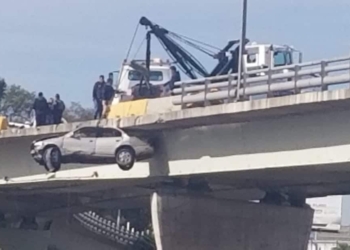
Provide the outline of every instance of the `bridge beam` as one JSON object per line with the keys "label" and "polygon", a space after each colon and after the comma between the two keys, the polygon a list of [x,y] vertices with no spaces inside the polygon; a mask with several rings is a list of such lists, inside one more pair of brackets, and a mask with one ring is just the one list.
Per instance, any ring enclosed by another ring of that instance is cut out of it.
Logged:
{"label": "bridge beam", "polygon": [[213,199],[205,197],[196,197],[188,195],[174,195],[163,193],[155,193],[152,197],[152,218],[156,242],[158,250],[187,249],[195,250],[218,249],[222,250],[235,248],[245,250],[252,249],[269,250],[273,250],[286,249],[284,250],[306,249],[311,229],[313,214],[313,210],[308,207],[298,208],[243,202]]}

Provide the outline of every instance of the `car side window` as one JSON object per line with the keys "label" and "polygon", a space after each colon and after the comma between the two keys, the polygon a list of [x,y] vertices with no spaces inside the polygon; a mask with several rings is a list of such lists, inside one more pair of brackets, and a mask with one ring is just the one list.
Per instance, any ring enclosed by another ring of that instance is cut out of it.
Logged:
{"label": "car side window", "polygon": [[101,133],[100,137],[107,138],[116,137],[120,137],[122,136],[121,132],[115,129],[109,128],[103,128],[101,132]]}
{"label": "car side window", "polygon": [[93,138],[97,137],[97,132],[96,128],[92,128],[88,127],[89,128],[82,128],[78,130],[74,133],[74,136],[77,136],[81,138]]}

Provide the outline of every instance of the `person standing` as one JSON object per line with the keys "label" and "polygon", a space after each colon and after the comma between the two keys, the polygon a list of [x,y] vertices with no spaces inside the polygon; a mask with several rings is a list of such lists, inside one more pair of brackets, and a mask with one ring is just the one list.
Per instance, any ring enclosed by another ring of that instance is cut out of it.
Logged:
{"label": "person standing", "polygon": [[103,100],[103,118],[107,118],[107,117],[111,103],[112,102],[115,95],[115,91],[113,87],[113,75],[114,74],[110,73],[106,84],[105,84]]}
{"label": "person standing", "polygon": [[38,96],[35,100],[33,106],[33,110],[35,111],[36,125],[37,126],[42,126],[46,124],[46,120],[49,108],[48,105],[47,101],[43,95],[43,93],[41,92],[39,92]]}
{"label": "person standing", "polygon": [[104,93],[105,85],[104,76],[100,74],[99,81],[96,82],[93,88],[93,98],[95,109],[94,119],[101,119],[102,114],[103,110],[103,105]]}
{"label": "person standing", "polygon": [[181,77],[179,72],[178,72],[176,67],[174,66],[172,66],[170,67],[171,71],[171,79],[164,85],[166,89],[166,92],[171,92],[175,87],[175,83],[181,81]]}
{"label": "person standing", "polygon": [[54,124],[54,107],[55,103],[53,98],[50,98],[48,102],[48,110],[46,116],[46,125],[49,125]]}
{"label": "person standing", "polygon": [[60,99],[60,95],[56,93],[55,98],[53,110],[53,120],[54,124],[60,124],[62,121],[63,113],[65,110],[65,106],[64,102]]}

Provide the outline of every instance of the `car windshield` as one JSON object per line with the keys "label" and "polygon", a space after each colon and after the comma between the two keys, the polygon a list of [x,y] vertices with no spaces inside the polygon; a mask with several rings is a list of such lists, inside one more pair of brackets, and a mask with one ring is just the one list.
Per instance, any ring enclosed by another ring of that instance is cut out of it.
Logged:
{"label": "car windshield", "polygon": [[[163,79],[163,72],[161,71],[150,71],[150,81],[162,81]],[[131,70],[128,75],[128,79],[132,81],[140,81],[142,78],[142,74],[139,72],[135,70]]]}

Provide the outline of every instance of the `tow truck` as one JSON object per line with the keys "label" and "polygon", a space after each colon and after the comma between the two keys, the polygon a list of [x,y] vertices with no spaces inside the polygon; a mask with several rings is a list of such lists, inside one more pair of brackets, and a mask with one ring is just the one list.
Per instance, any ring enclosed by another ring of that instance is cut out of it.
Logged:
{"label": "tow truck", "polygon": [[[122,65],[116,84],[116,94],[111,106],[111,110],[118,109],[118,106],[125,102],[154,98],[158,98],[164,95],[162,88],[171,78],[171,66],[176,65],[188,79],[194,79],[237,73],[238,69],[239,47],[240,40],[234,40],[230,41],[221,49],[205,43],[173,32],[152,22],[147,17],[142,17],[138,24],[143,26],[148,30],[146,34],[146,48],[145,59],[139,60],[125,60]],[[245,49],[243,60],[243,65],[245,72],[247,72],[261,68],[275,68],[302,62],[302,53],[291,46],[286,45],[264,44],[255,42],[251,42],[247,39],[244,43]],[[216,66],[211,70],[207,70],[198,59],[185,48],[186,45],[203,53],[217,61]],[[160,43],[169,56],[171,60],[164,60],[157,58],[152,58],[151,40],[153,36],[158,39]],[[110,112],[107,118],[115,118],[117,112]]]}

